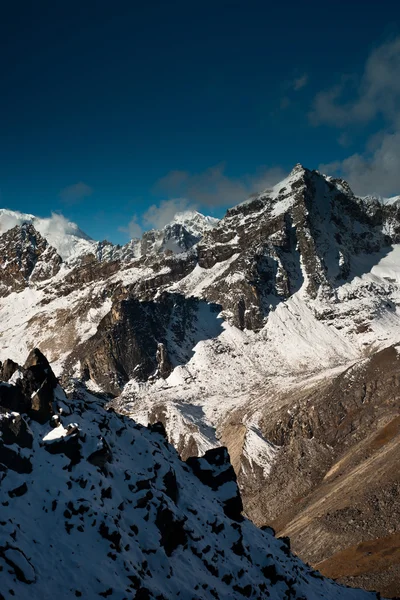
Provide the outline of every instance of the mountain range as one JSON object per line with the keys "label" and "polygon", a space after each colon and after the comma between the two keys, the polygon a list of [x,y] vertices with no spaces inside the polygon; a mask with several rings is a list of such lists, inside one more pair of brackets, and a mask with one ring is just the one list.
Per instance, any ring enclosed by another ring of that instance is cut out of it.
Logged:
{"label": "mountain range", "polygon": [[357,197],[346,182],[297,165],[286,180],[228,210],[221,221],[191,211],[178,216],[161,230],[152,230],[122,246],[93,241],[76,226],[58,215],[48,220],[6,210],[0,211],[0,335],[4,385],[16,385],[18,369],[7,379],[11,364],[24,364],[32,348],[40,348],[70,399],[81,393],[83,402],[105,414],[95,399],[100,397],[115,419],[131,419],[143,425],[162,423],[168,438],[184,461],[205,454],[220,446],[227,447],[243,499],[245,515],[260,526],[273,526],[279,537],[290,536],[295,553],[324,573],[349,585],[379,590],[384,596],[395,596],[400,591],[400,484],[398,471],[400,426],[399,402],[400,286],[400,198]]}

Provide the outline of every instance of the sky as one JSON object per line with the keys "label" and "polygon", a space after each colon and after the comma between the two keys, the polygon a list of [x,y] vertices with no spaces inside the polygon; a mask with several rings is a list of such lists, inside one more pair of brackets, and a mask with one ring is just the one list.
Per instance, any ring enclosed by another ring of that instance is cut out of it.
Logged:
{"label": "sky", "polygon": [[0,4],[0,206],[45,217],[61,213],[94,238],[124,243],[144,229],[163,226],[176,212],[193,208],[220,218],[229,207],[281,180],[296,163],[347,179],[356,194],[400,195],[400,3],[384,0],[287,1],[271,3],[264,0],[140,1],[70,0],[66,2],[22,0]]}

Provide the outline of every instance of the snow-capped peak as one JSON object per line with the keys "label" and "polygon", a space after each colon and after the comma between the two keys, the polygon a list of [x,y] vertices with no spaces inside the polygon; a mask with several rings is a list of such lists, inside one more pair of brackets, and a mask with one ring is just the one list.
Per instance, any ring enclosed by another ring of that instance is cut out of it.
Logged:
{"label": "snow-capped peak", "polygon": [[35,228],[48,242],[51,246],[55,248],[63,260],[71,259],[76,256],[92,251],[95,242],[74,223],[68,220],[60,214],[53,213],[51,217],[47,218],[40,218],[33,215],[5,209],[0,209],[0,235],[16,226],[26,223],[31,223]]}
{"label": "snow-capped peak", "polygon": [[176,214],[170,223],[166,227],[178,224],[184,226],[187,231],[192,234],[198,236],[198,235],[202,236],[205,232],[215,227],[219,221],[219,219],[210,216],[206,216],[195,210],[187,210]]}

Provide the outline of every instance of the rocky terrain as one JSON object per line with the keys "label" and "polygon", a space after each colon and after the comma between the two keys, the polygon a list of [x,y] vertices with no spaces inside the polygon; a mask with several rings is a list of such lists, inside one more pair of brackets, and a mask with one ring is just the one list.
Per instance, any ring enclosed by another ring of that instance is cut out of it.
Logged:
{"label": "rocky terrain", "polygon": [[345,183],[297,165],[283,182],[229,210],[220,222],[192,212],[180,215],[160,231],[151,231],[121,247],[91,240],[72,223],[58,223],[55,231],[49,220],[0,210],[0,321],[1,359],[23,364],[32,348],[38,346],[67,390],[79,384],[85,393],[105,396],[113,409],[145,425],[163,421],[168,438],[185,460],[222,444],[227,446],[242,492],[246,515],[260,525],[272,524],[281,535],[291,535],[293,549],[305,560],[346,583],[376,589],[388,596],[399,595],[399,485],[398,458],[399,412],[398,345],[400,341],[400,199],[358,198]]}
{"label": "rocky terrain", "polygon": [[142,600],[270,598],[368,600],[379,595],[340,586],[324,578],[293,555],[287,538],[276,539],[271,528],[259,529],[242,516],[242,504],[234,473],[226,448],[218,448],[183,462],[173,447],[167,443],[162,423],[146,428],[106,408],[101,401],[78,384],[67,396],[59,385],[45,357],[34,349],[23,367],[9,361],[3,363],[0,387],[0,491],[1,513],[0,546],[0,598],[8,600],[12,598],[50,600],[57,596],[64,598],[134,598]]}

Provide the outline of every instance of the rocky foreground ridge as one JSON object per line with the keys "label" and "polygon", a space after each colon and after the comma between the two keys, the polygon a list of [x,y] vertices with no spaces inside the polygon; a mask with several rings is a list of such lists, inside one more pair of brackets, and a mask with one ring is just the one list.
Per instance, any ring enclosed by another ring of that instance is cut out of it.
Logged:
{"label": "rocky foreground ridge", "polygon": [[9,361],[3,364],[0,388],[0,490],[1,514],[0,545],[0,598],[10,600],[15,597],[48,600],[55,598],[133,598],[147,600],[259,598],[308,600],[317,599],[373,599],[377,595],[342,587],[324,578],[293,555],[287,538],[276,539],[271,528],[259,530],[241,514],[242,506],[235,475],[225,448],[219,448],[183,462],[172,446],[167,443],[163,425],[157,424],[146,428],[104,407],[104,403],[79,385],[68,395],[63,391],[43,355],[35,349],[23,367]]}

